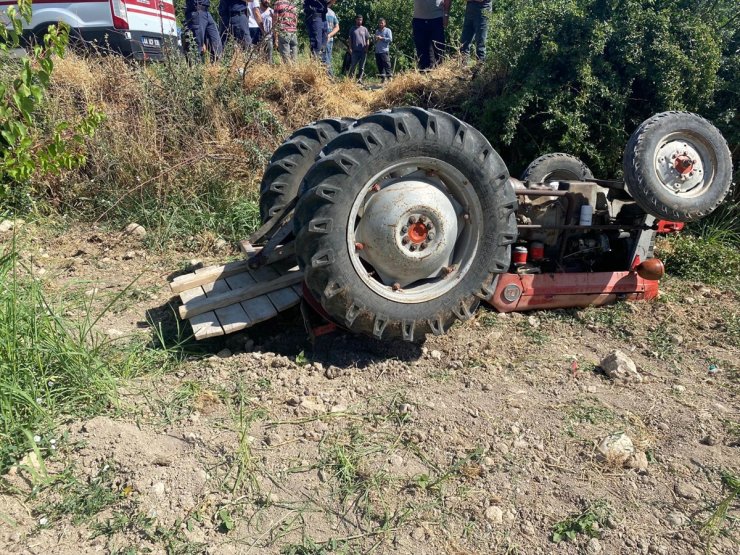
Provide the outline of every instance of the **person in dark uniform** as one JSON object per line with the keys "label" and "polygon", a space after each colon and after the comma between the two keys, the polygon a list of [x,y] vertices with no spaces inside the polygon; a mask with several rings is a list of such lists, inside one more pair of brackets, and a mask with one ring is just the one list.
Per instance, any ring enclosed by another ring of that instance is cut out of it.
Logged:
{"label": "person in dark uniform", "polygon": [[328,8],[335,4],[335,0],[304,0],[304,10],[305,22],[309,37],[310,47],[312,55],[320,60],[323,59],[323,52],[326,46],[327,38],[327,34],[326,17]]}
{"label": "person in dark uniform", "polygon": [[228,35],[232,36],[242,48],[247,49],[252,45],[249,27],[249,15],[248,11],[250,2],[247,0],[222,0],[219,5],[219,15],[220,15]]}
{"label": "person in dark uniform", "polygon": [[222,43],[217,26],[209,12],[210,0],[186,0],[186,13],[185,26],[192,34],[197,46],[198,52],[204,55],[206,51],[209,51],[212,59],[220,56],[222,52]]}

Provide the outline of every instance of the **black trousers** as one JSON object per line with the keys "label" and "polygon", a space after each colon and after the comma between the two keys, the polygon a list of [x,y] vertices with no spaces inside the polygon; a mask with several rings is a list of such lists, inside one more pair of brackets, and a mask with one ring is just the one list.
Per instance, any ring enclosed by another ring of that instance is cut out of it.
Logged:
{"label": "black trousers", "polygon": [[419,61],[419,69],[424,70],[429,69],[435,66],[441,61],[445,48],[445,32],[443,22],[443,18],[425,19],[413,18],[412,23],[413,36],[417,54]]}
{"label": "black trousers", "polygon": [[381,80],[384,81],[392,76],[392,72],[389,52],[381,53],[376,52],[375,55],[376,62]]}

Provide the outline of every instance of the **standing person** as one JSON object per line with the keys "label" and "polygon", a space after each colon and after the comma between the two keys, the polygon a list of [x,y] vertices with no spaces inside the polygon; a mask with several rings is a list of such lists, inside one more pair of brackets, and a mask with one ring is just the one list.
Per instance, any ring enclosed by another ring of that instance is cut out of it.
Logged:
{"label": "standing person", "polygon": [[386,25],[386,19],[380,18],[378,22],[378,27],[375,33],[375,52],[376,62],[381,79],[381,82],[385,82],[392,74],[389,51],[392,40],[392,31]]}
{"label": "standing person", "polygon": [[249,4],[249,30],[252,44],[256,46],[259,45],[263,35],[262,22],[260,12],[260,0],[252,0],[248,2]]}
{"label": "standing person", "polygon": [[412,22],[413,35],[418,59],[419,70],[425,71],[437,65],[441,60],[444,53],[445,43],[445,29],[448,23],[451,0],[414,0],[414,16]]}
{"label": "standing person", "polygon": [[298,49],[297,28],[298,22],[298,8],[293,0],[276,0],[273,9],[273,44],[277,47],[283,63],[294,63],[297,61]]}
{"label": "standing person", "polygon": [[355,24],[351,29],[349,35],[350,47],[352,54],[351,65],[349,71],[349,77],[353,78],[355,74],[355,69],[357,69],[357,78],[359,82],[362,82],[370,41],[370,35],[368,30],[363,24],[363,16],[357,15],[355,19]]}
{"label": "standing person", "polygon": [[273,46],[274,42],[273,35],[273,17],[274,11],[272,7],[270,7],[270,0],[261,0],[260,5],[260,15],[262,22],[262,26],[264,33],[264,46],[266,53],[268,63],[273,64]]}
{"label": "standing person", "polygon": [[218,11],[222,21],[222,27],[225,31],[221,36],[224,41],[227,36],[231,35],[242,48],[247,49],[251,46],[251,39],[248,26],[248,6],[249,2],[246,0],[221,0]]}
{"label": "standing person", "polygon": [[332,60],[334,40],[335,35],[339,34],[340,28],[339,21],[334,11],[330,7],[327,11],[326,19],[327,25],[327,41],[325,49],[325,57],[324,61],[328,68],[330,75],[333,75],[332,64]]}
{"label": "standing person", "polygon": [[475,36],[476,54],[478,61],[484,61],[486,54],[486,40],[488,32],[488,27],[490,15],[492,11],[492,0],[467,0],[466,8],[461,38],[461,51],[466,61],[469,59],[470,49],[473,39]]}
{"label": "standing person", "polygon": [[198,52],[205,56],[206,51],[210,52],[211,59],[220,57],[222,50],[222,44],[218,28],[215,22],[209,12],[210,0],[186,0],[186,11],[185,26],[192,34],[197,46]]}
{"label": "standing person", "polygon": [[309,38],[311,53],[317,59],[323,60],[322,54],[325,48],[327,39],[326,19],[326,15],[329,8],[334,5],[335,0],[304,0],[304,10],[305,22]]}

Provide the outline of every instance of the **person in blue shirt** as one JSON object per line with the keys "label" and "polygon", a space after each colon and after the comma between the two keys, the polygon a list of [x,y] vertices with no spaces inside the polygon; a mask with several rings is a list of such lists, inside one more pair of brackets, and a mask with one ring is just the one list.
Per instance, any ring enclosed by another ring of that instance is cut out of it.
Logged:
{"label": "person in blue shirt", "polygon": [[376,30],[374,38],[375,42],[375,56],[381,82],[384,82],[392,76],[392,71],[391,66],[389,49],[393,38],[391,29],[387,27],[385,19],[380,18],[378,22],[378,29]]}
{"label": "person in blue shirt", "polygon": [[251,40],[249,28],[249,19],[248,8],[249,2],[246,0],[221,0],[219,7],[219,14],[222,20],[224,28],[228,31],[228,34],[232,36],[242,48],[247,49],[251,46]]}
{"label": "person in blue shirt", "polygon": [[471,44],[475,39],[476,50],[476,54],[478,61],[484,61],[486,54],[486,42],[488,31],[489,20],[492,10],[492,0],[467,0],[461,38],[461,51],[466,61],[469,59]]}
{"label": "person in blue shirt", "polygon": [[340,29],[339,21],[335,13],[332,9],[328,9],[326,16],[327,40],[326,44],[324,61],[328,68],[329,74],[333,76],[332,63],[334,37],[339,33]]}
{"label": "person in blue shirt", "polygon": [[211,59],[219,57],[222,52],[222,44],[219,32],[215,22],[209,12],[210,0],[186,0],[185,28],[191,33],[197,46],[198,52],[205,56],[206,51],[210,52]]}

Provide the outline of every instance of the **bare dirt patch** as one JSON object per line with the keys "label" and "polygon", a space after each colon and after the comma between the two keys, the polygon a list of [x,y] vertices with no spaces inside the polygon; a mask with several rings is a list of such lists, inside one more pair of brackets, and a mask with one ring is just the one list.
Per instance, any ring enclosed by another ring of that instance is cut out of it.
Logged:
{"label": "bare dirt patch", "polygon": [[[605,308],[503,316],[481,309],[473,320],[421,345],[379,342],[340,334],[310,348],[296,312],[244,335],[205,344],[205,355],[190,355],[175,371],[126,384],[121,405],[108,415],[85,421],[69,420],[58,433],[60,449],[47,457],[47,474],[30,490],[31,472],[20,467],[6,481],[20,491],[0,496],[0,551],[11,553],[367,553],[698,553],[736,553],[738,506],[731,503],[726,517],[718,526],[705,526],[727,493],[722,473],[740,474],[738,297],[732,292],[668,279],[660,301]],[[22,248],[53,292],[98,290],[92,303],[101,307],[141,274],[98,325],[102,331],[119,330],[123,342],[133,334],[154,335],[146,314],[171,337],[175,330],[165,278],[191,258],[222,262],[224,254],[182,251],[159,257],[144,249],[135,237],[80,227],[52,239],[37,237]],[[625,432],[648,465],[631,468],[599,457],[598,446],[606,436]],[[614,382],[598,370],[599,362],[617,348],[635,361],[643,382]],[[552,543],[557,532],[565,541]]]}

